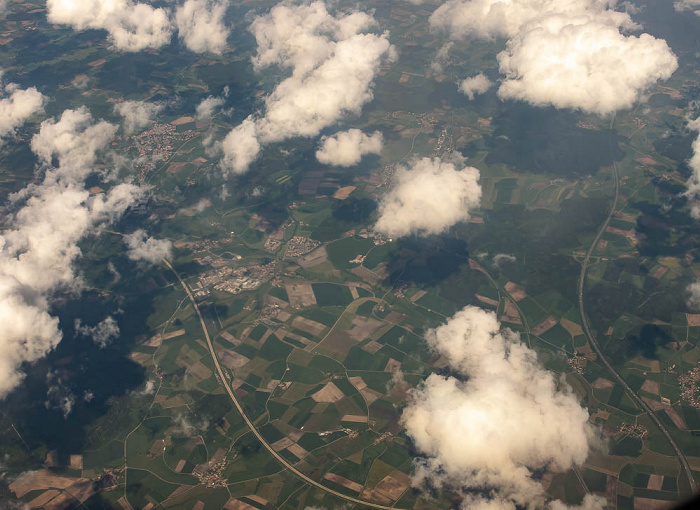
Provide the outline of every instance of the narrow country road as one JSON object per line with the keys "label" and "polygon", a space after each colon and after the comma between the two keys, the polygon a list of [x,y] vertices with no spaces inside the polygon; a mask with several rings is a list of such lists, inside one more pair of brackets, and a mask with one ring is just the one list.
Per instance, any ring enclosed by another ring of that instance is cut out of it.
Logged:
{"label": "narrow country road", "polygon": [[586,272],[592,255],[617,208],[620,186],[618,170],[613,160],[613,176],[615,183],[615,196],[608,215],[589,248],[581,267],[578,285],[578,295],[579,309],[585,334],[598,357],[614,378],[643,410],[647,413],[664,435],[674,450],[687,476],[690,487],[693,494],[697,493],[696,483],[688,462],[684,455],[662,422],[647,403],[639,397],[619,374],[603,354],[595,338],[590,329],[584,306],[584,290],[586,278]]}
{"label": "narrow country road", "polygon": [[280,464],[303,481],[336,497],[367,507],[385,510],[397,510],[397,507],[393,507],[377,504],[348,496],[339,492],[335,491],[312,479],[298,470],[287,461],[266,442],[255,426],[246,414],[227,381],[215,352],[213,346],[209,333],[202,315],[198,306],[189,288],[174,268],[167,260],[163,259],[164,264],[171,270],[185,290],[196,312],[201,324],[210,353],[222,383],[232,401],[248,427],[258,440]]}

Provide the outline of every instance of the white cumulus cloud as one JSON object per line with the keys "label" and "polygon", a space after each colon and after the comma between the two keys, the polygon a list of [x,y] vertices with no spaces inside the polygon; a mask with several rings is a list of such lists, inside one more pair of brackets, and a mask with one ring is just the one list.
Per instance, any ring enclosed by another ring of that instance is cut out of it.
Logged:
{"label": "white cumulus cloud", "polygon": [[[467,497],[462,508],[514,509],[516,504],[525,508],[543,508],[547,503],[543,488],[532,476],[534,470],[546,469],[561,472],[584,462],[592,442],[596,441],[595,431],[588,422],[589,415],[567,384],[542,367],[535,353],[520,341],[518,334],[502,328],[494,313],[469,306],[458,312],[444,325],[428,332],[426,338],[430,346],[447,359],[457,376],[430,375],[413,393],[402,415],[402,422],[417,448],[426,457],[416,461],[416,479],[437,487],[450,486],[459,489],[478,489],[486,495]],[[596,497],[585,502],[587,508],[603,509],[604,499]],[[562,509],[562,505],[555,503],[552,508]]]}
{"label": "white cumulus cloud", "polygon": [[461,155],[455,153],[443,158],[425,158],[414,161],[410,168],[398,167],[391,190],[384,196],[379,205],[379,217],[374,229],[392,237],[401,237],[413,234],[425,235],[441,233],[459,222],[468,220],[471,211],[479,206],[482,191],[478,182],[480,175],[476,168],[466,166]]}
{"label": "white cumulus cloud", "polygon": [[229,86],[224,87],[222,96],[215,96],[211,95],[201,101],[196,107],[196,118],[199,120],[212,117],[216,111],[224,105],[229,95]]}
{"label": "white cumulus cloud", "polygon": [[139,51],[149,48],[159,48],[169,43],[172,33],[172,25],[170,20],[169,11],[163,8],[155,8],[146,3],[133,2],[132,0],[47,0],[47,17],[49,22],[71,26],[74,30],[99,29],[107,30],[110,42],[118,49],[125,51]]}
{"label": "white cumulus cloud", "polygon": [[[692,157],[686,162],[692,171],[691,175],[686,184],[687,190],[684,195],[688,198],[691,206],[691,214],[695,219],[700,219],[700,134],[692,141]],[[700,132],[700,117],[687,122],[687,128],[693,131]]]}
{"label": "white cumulus cloud", "polygon": [[504,37],[508,39],[506,49],[498,55],[499,71],[506,76],[498,91],[501,98],[522,100],[538,106],[551,105],[560,108],[578,109],[603,115],[632,106],[657,81],[668,79],[678,67],[677,59],[664,40],[655,38],[648,34],[627,35],[628,31],[639,29],[627,13],[614,10],[615,0],[449,0],[434,12],[430,19],[431,29],[447,31],[452,39],[471,37],[486,39]]}
{"label": "white cumulus cloud", "polygon": [[221,163],[222,168],[230,170],[234,173],[239,174],[245,173],[248,169],[249,165],[258,157],[262,147],[257,135],[256,123],[254,117],[248,117],[244,121],[229,132],[221,143],[221,147],[224,154]]}
{"label": "white cumulus cloud", "polygon": [[0,72],[0,145],[3,138],[13,135],[16,129],[23,125],[32,115],[43,113],[47,98],[38,91],[34,86],[27,89],[22,89],[15,83],[2,84],[2,72]]}
{"label": "white cumulus cloud", "polygon": [[686,10],[693,10],[696,14],[700,15],[700,0],[679,0],[674,2],[674,6],[675,10],[680,12]]}
{"label": "white cumulus cloud", "polygon": [[396,55],[386,33],[378,35],[366,32],[377,23],[371,15],[358,11],[347,14],[330,15],[323,0],[296,6],[288,1],[276,6],[267,14],[259,17],[252,23],[251,30],[257,41],[258,49],[253,61],[255,68],[259,70],[275,65],[284,70],[291,69],[291,75],[276,86],[270,95],[265,98],[264,114],[251,116],[240,126],[230,132],[221,144],[224,154],[221,168],[242,174],[256,158],[263,144],[281,141],[293,137],[313,137],[345,115],[360,112],[363,105],[373,98],[372,85],[381,64]]}
{"label": "white cumulus cloud", "polygon": [[369,154],[380,154],[383,146],[383,135],[377,130],[369,136],[358,129],[349,129],[351,130],[337,133],[331,136],[323,137],[320,142],[320,146],[316,153],[316,157],[319,162],[330,165],[347,167],[355,165],[360,162],[363,156]]}
{"label": "white cumulus cloud", "polygon": [[131,234],[124,236],[124,241],[128,249],[127,254],[130,259],[136,261],[144,261],[156,264],[163,259],[169,259],[172,254],[172,243],[166,239],[156,239],[151,237],[143,230],[137,230]]}
{"label": "white cumulus cloud", "polygon": [[149,49],[157,49],[170,43],[173,32],[177,29],[179,38],[189,50],[200,53],[209,52],[220,54],[225,48],[230,29],[223,22],[228,3],[224,0],[187,0],[176,8],[174,13],[170,8],[152,6],[148,3],[131,0],[47,0],[47,18],[49,22],[69,26],[75,30],[100,29],[108,32],[108,39],[117,50],[133,52]]}
{"label": "white cumulus cloud", "polygon": [[199,53],[209,52],[219,54],[226,48],[226,43],[230,30],[224,23],[223,19],[228,5],[222,2],[214,2],[207,0],[186,0],[184,4],[178,7],[175,13],[175,20],[178,30],[178,36],[191,51]]}
{"label": "white cumulus cloud", "polygon": [[[691,175],[686,184],[687,189],[684,194],[687,198],[690,204],[692,217],[696,219],[700,219],[700,134],[692,141],[692,157],[686,162],[691,170]],[[695,309],[700,309],[700,280],[688,286],[689,297],[688,300],[688,305]],[[700,132],[700,117],[687,121],[687,126],[691,131]]]}
{"label": "white cumulus cloud", "polygon": [[700,309],[700,282],[694,282],[688,286],[687,290],[689,293],[688,301],[688,305],[694,309]]}
{"label": "white cumulus cloud", "polygon": [[94,326],[84,325],[80,319],[76,319],[74,325],[77,333],[90,338],[101,348],[105,347],[118,337],[120,333],[120,329],[116,320],[113,316],[110,315]]}
{"label": "white cumulus cloud", "polygon": [[483,74],[479,74],[462,81],[459,85],[459,90],[471,100],[473,100],[476,95],[485,93],[492,85],[492,82]]}
{"label": "white cumulus cloud", "polygon": [[578,109],[603,115],[632,106],[649,87],[658,81],[669,79],[677,67],[677,59],[665,41],[644,33],[639,36],[623,35],[617,26],[586,17],[574,19],[558,16],[550,16],[537,26],[519,34],[509,41],[506,50],[498,55],[500,72],[506,76],[498,91],[501,98],[523,100],[538,106],[552,105],[558,108]]}
{"label": "white cumulus cloud", "polygon": [[225,100],[223,97],[213,96],[209,96],[202,100],[196,107],[196,119],[203,119],[210,118],[219,108],[225,104]]}
{"label": "white cumulus cloud", "polygon": [[515,36],[527,25],[537,22],[550,14],[557,14],[571,18],[587,15],[596,14],[615,19],[618,25],[624,24],[628,29],[634,26],[628,15],[610,10],[607,8],[616,1],[604,0],[448,0],[430,16],[430,25],[433,30],[445,30],[454,39],[462,39],[468,37],[476,37],[484,39],[493,39],[497,37],[509,38]]}
{"label": "white cumulus cloud", "polygon": [[[12,197],[18,209],[7,220],[8,227],[0,236],[0,398],[4,397],[23,377],[20,367],[22,363],[35,361],[53,349],[61,339],[57,318],[51,315],[49,298],[58,290],[80,291],[81,280],[75,273],[74,263],[81,255],[78,242],[104,225],[118,218],[143,191],[132,184],[116,184],[105,194],[91,196],[85,188],[85,179],[94,169],[97,153],[105,150],[113,138],[117,127],[105,122],[95,122],[86,108],[76,110],[66,110],[58,120],[50,119],[43,122],[39,132],[32,139],[31,147],[38,157],[46,176],[39,184],[29,186]],[[59,166],[51,166],[55,159]]]}
{"label": "white cumulus cloud", "polygon": [[148,125],[152,118],[163,110],[163,105],[158,103],[150,103],[143,101],[138,101],[128,100],[115,104],[114,109],[115,113],[119,114],[123,119],[124,132],[127,134],[132,134],[144,128]]}

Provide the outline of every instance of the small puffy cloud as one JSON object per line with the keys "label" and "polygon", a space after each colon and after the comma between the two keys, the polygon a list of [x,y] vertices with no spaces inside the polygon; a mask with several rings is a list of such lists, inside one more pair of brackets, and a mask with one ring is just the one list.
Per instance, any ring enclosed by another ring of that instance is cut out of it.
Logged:
{"label": "small puffy cloud", "polygon": [[506,76],[498,91],[501,98],[523,100],[538,106],[552,105],[558,108],[578,109],[603,115],[632,106],[649,87],[658,81],[668,79],[678,67],[677,59],[664,40],[655,38],[648,34],[637,36],[624,36],[615,25],[584,17],[574,20],[566,17],[552,16],[537,26],[522,32],[509,41],[506,50],[498,55],[500,72]]}
{"label": "small puffy cloud", "polygon": [[142,395],[150,395],[154,394],[157,388],[155,381],[153,379],[149,379],[146,383],[144,389],[138,394]]}
{"label": "small puffy cloud", "polygon": [[668,79],[678,67],[677,59],[664,40],[644,34],[638,36],[626,35],[626,31],[638,29],[628,13],[613,10],[615,2],[606,0],[450,0],[435,11],[429,20],[432,29],[446,31],[452,39],[475,37],[489,40],[498,37],[508,38],[506,49],[498,55],[499,71],[506,77],[499,89],[499,96],[505,99],[523,100],[537,106],[553,105],[558,108],[578,109],[603,115],[632,106],[655,82]]}
{"label": "small puffy cloud", "polygon": [[226,101],[225,97],[217,96],[211,96],[211,95],[201,101],[196,107],[196,117],[198,120],[210,118],[213,116],[216,111],[224,105]]}
{"label": "small puffy cloud", "polygon": [[[700,219],[700,133],[692,143],[692,157],[686,162],[691,170],[691,175],[686,184],[687,189],[684,194],[688,199],[691,209],[691,216],[696,219]],[[689,296],[688,301],[688,305],[694,309],[700,309],[700,282],[695,282],[688,287]],[[688,129],[693,131],[700,132],[700,117],[693,120],[689,120],[687,124]]]}
{"label": "small puffy cloud", "polygon": [[94,122],[91,113],[84,107],[77,109],[64,111],[59,120],[49,119],[43,122],[39,132],[31,140],[32,151],[36,154],[43,165],[50,165],[55,157],[58,161],[58,168],[54,169],[47,173],[47,177],[60,177],[64,179],[72,178],[80,183],[92,169],[99,152],[105,149],[114,137],[118,127],[104,121]]}
{"label": "small puffy cloud", "polygon": [[[85,189],[85,179],[93,171],[98,152],[106,150],[113,138],[117,127],[105,122],[95,122],[86,108],[66,110],[58,120],[50,119],[43,122],[39,132],[33,137],[31,145],[45,171],[44,179],[37,184],[31,185],[13,196],[17,210],[8,217],[7,228],[0,236],[0,399],[13,389],[22,379],[21,364],[39,359],[55,347],[61,339],[57,318],[51,316],[49,299],[56,291],[80,291],[82,281],[75,274],[74,263],[81,255],[79,241],[120,216],[143,193],[139,187],[129,184],[116,184],[105,194],[93,196]],[[56,160],[59,166],[51,165]]]}
{"label": "small puffy cloud", "polygon": [[[520,507],[541,508],[546,504],[546,496],[540,483],[532,478],[532,471],[544,469],[561,472],[583,463],[597,435],[588,421],[589,416],[569,386],[541,366],[535,353],[520,341],[518,334],[502,328],[494,313],[468,306],[451,317],[446,324],[427,333],[426,340],[435,351],[445,357],[456,376],[431,375],[413,392],[401,419],[416,448],[425,456],[416,462],[416,480],[436,487],[449,486],[461,489],[478,489],[482,495],[466,497],[462,508],[499,509]],[[604,499],[585,500],[586,509],[603,509]],[[566,507],[554,502],[552,508],[561,509]]]}
{"label": "small puffy cloud", "polygon": [[221,145],[224,155],[221,166],[236,173],[243,173],[255,159],[264,144],[282,141],[294,137],[313,137],[345,115],[359,113],[363,105],[373,98],[372,85],[382,63],[395,57],[395,51],[389,42],[387,32],[379,35],[366,32],[377,23],[371,15],[358,11],[347,14],[330,15],[323,1],[315,1],[308,4],[295,5],[287,2],[274,6],[268,14],[259,17],[251,24],[251,30],[257,41],[258,49],[252,63],[258,71],[274,64],[281,69],[291,69],[291,75],[276,86],[266,99],[263,116],[251,116],[229,134]]}
{"label": "small puffy cloud", "polygon": [[378,130],[369,136],[358,129],[349,129],[351,130],[337,133],[332,136],[322,137],[320,146],[316,153],[316,157],[319,162],[330,165],[347,167],[355,165],[360,162],[363,156],[367,154],[380,154],[383,146],[383,135]]}
{"label": "small puffy cloud", "polygon": [[448,62],[449,54],[455,42],[449,41],[442,46],[437,52],[435,57],[431,63],[431,68],[434,72],[438,73],[442,73],[444,69],[444,65]]}
{"label": "small puffy cloud", "polygon": [[261,150],[261,144],[257,136],[256,123],[252,117],[248,117],[246,120],[229,132],[221,143],[221,148],[224,154],[221,165],[224,169],[231,171],[235,174],[241,174],[246,172],[251,164],[258,156]]}
{"label": "small puffy cloud", "polygon": [[194,52],[201,53],[209,52],[219,54],[226,48],[226,43],[230,30],[224,23],[223,19],[228,5],[222,2],[214,2],[207,0],[186,0],[184,4],[178,7],[175,13],[175,20],[178,30],[178,35],[188,49]]}
{"label": "small puffy cloud", "polygon": [[22,89],[17,85],[12,83],[2,84],[2,74],[0,71],[0,145],[3,138],[13,135],[16,129],[23,125],[31,116],[43,112],[47,100],[46,96],[42,95],[34,86],[27,89]]}
{"label": "small puffy cloud", "polygon": [[478,182],[480,175],[476,168],[465,166],[463,157],[457,154],[453,154],[446,158],[423,158],[414,162],[410,169],[402,167],[397,169],[391,190],[384,196],[379,205],[379,218],[375,226],[376,230],[392,237],[401,237],[413,234],[424,235],[441,233],[457,223],[468,220],[471,211],[479,206],[482,191]]}
{"label": "small puffy cloud", "polygon": [[88,89],[90,82],[90,77],[84,74],[79,74],[71,81],[71,85],[79,90],[84,91]]}
{"label": "small puffy cloud", "polygon": [[139,51],[149,48],[158,48],[170,43],[172,28],[168,10],[161,8],[155,8],[145,3],[135,3],[131,0],[47,0],[47,17],[49,22],[59,24],[71,26],[74,30],[101,29],[108,31],[110,41],[117,49],[125,51]]}
{"label": "small puffy cloud", "polygon": [[92,339],[95,344],[102,348],[106,347],[108,345],[115,339],[119,337],[120,329],[116,320],[113,316],[110,315],[96,325],[94,326],[83,325],[81,319],[76,319],[74,325],[76,333]]}
{"label": "small puffy cloud", "polygon": [[159,262],[163,259],[171,258],[173,245],[168,239],[156,239],[149,237],[144,230],[137,230],[131,234],[124,236],[124,241],[128,249],[127,254],[130,259],[136,261],[146,261],[154,264]]}
{"label": "small puffy cloud", "polygon": [[688,305],[692,308],[696,310],[700,309],[700,282],[694,282],[688,286],[689,297],[688,298]]}
{"label": "small puffy cloud", "polygon": [[47,399],[44,403],[46,409],[50,409],[60,411],[65,420],[71,412],[76,401],[76,397],[69,387],[60,370],[49,370],[46,377],[47,391]]}
{"label": "small puffy cloud", "polygon": [[142,101],[136,101],[128,100],[115,104],[113,111],[123,117],[123,125],[125,134],[132,134],[144,128],[148,125],[152,118],[163,110],[163,105],[158,103],[150,103]]}
{"label": "small puffy cloud", "polygon": [[192,437],[200,434],[209,429],[210,424],[209,420],[205,417],[198,420],[196,419],[191,419],[187,416],[185,414],[179,413],[173,419],[176,426],[174,431],[178,434],[187,437]]}
{"label": "small puffy cloud", "polygon": [[[692,172],[690,177],[686,183],[687,191],[683,194],[688,198],[691,208],[691,215],[696,219],[700,219],[700,135],[698,135],[692,143],[692,156],[687,162]],[[700,132],[700,117],[690,121],[686,124],[689,130]]]}
{"label": "small puffy cloud", "polygon": [[459,91],[466,95],[472,101],[476,95],[485,93],[492,85],[492,82],[483,74],[479,74],[464,80],[459,84]]}
{"label": "small puffy cloud", "polygon": [[679,12],[687,10],[693,10],[696,14],[700,15],[700,0],[679,0],[674,2],[674,6],[675,10]]}
{"label": "small puffy cloud", "polygon": [[225,98],[213,96],[209,96],[202,100],[196,107],[196,119],[204,119],[212,117],[215,112],[225,104]]}
{"label": "small puffy cloud", "polygon": [[516,263],[517,259],[514,255],[502,253],[499,253],[494,256],[492,260],[494,265],[498,267],[505,263]]}

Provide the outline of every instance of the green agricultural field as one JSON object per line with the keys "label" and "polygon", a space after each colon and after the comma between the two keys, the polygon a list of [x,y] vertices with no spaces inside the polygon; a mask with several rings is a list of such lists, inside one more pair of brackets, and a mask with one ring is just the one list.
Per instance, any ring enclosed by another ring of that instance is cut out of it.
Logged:
{"label": "green agricultural field", "polygon": [[327,283],[315,283],[312,286],[317,303],[321,306],[347,306],[353,299],[349,289],[346,286],[342,285]]}

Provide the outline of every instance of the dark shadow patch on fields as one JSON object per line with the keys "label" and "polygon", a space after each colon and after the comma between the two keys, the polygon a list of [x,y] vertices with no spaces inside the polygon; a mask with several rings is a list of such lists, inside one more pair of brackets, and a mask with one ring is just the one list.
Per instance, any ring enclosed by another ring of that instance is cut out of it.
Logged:
{"label": "dark shadow patch on fields", "polygon": [[674,9],[674,2],[660,2],[653,0],[641,0],[636,3],[640,8],[633,18],[644,27],[644,32],[658,38],[663,38],[678,56],[681,64],[696,65],[697,61],[697,48],[700,43],[700,18],[696,16],[689,10],[679,12]]}
{"label": "dark shadow patch on fields", "polygon": [[692,147],[692,143],[698,134],[682,130],[678,130],[675,126],[671,126],[667,124],[666,126],[670,131],[667,136],[658,139],[653,143],[655,151],[659,154],[679,162],[682,170],[689,176],[691,170],[683,163],[693,155]]}
{"label": "dark shadow patch on fields", "polygon": [[606,352],[613,362],[617,364],[621,364],[632,358],[640,355],[648,359],[659,359],[657,352],[657,348],[662,348],[672,341],[670,326],[661,326],[654,324],[646,324],[636,328],[626,335],[624,339],[609,343],[606,348]]}
{"label": "dark shadow patch on fields", "polygon": [[350,199],[334,204],[332,211],[332,217],[342,222],[358,224],[357,223],[366,223],[377,208],[377,204],[374,200],[367,198],[361,198],[357,199],[351,198]]}
{"label": "dark shadow patch on fields", "polygon": [[[144,383],[146,375],[144,368],[128,358],[138,338],[150,334],[146,319],[154,311],[152,303],[158,292],[143,292],[138,281],[130,285],[120,284],[119,292],[133,295],[138,292],[140,296],[126,301],[107,299],[96,292],[84,292],[80,298],[67,299],[54,310],[59,318],[63,338],[54,351],[31,365],[25,365],[26,378],[3,402],[3,413],[0,420],[9,420],[20,430],[25,445],[6,435],[0,435],[0,450],[8,453],[13,460],[4,468],[24,470],[43,462],[46,449],[58,449],[61,457],[84,451],[96,434],[108,441],[123,429],[124,422],[119,419],[122,411],[125,419],[133,418],[132,414],[140,410],[139,401],[144,400],[146,413],[150,399],[136,399],[125,406],[119,404],[123,399],[113,400],[137,389]],[[74,320],[79,319],[85,324],[93,326],[109,315],[114,315],[121,330],[119,336],[103,349],[90,338],[76,333]],[[70,413],[65,417],[60,407],[66,398],[72,401]],[[104,421],[108,411],[113,419]]]}
{"label": "dark shadow patch on fields", "polygon": [[[331,215],[322,221],[321,224],[314,228],[311,237],[320,241],[325,242],[337,239],[343,236],[344,233],[352,229],[358,229],[366,227],[368,224],[373,223],[372,218],[377,208],[377,204],[373,199],[367,198],[352,198],[342,201],[335,201],[331,207]],[[307,210],[313,210],[311,207]]]}
{"label": "dark shadow patch on fields", "polygon": [[465,241],[444,236],[431,236],[426,238],[412,237],[401,239],[398,243],[398,248],[388,262],[389,276],[386,283],[390,285],[399,285],[403,283],[410,283],[422,286],[431,286],[436,285],[460,271],[461,267],[468,262],[469,254]]}
{"label": "dark shadow patch on fields", "polygon": [[697,222],[693,220],[683,208],[687,199],[682,197],[671,200],[671,208],[663,208],[659,205],[646,202],[635,202],[630,205],[643,213],[637,218],[636,231],[639,241],[638,248],[640,255],[653,257],[662,256],[681,256],[687,252],[697,249],[700,233]]}
{"label": "dark shadow patch on fields", "polygon": [[519,172],[541,173],[568,178],[596,174],[601,167],[609,166],[624,157],[624,152],[619,146],[619,137],[616,131],[608,129],[585,129],[577,126],[578,116],[571,112],[547,108],[537,108],[521,103],[509,103],[509,108],[502,111],[492,122],[496,128],[492,136],[485,139],[490,152],[485,161],[488,164],[505,164]]}
{"label": "dark shadow patch on fields", "polygon": [[[471,246],[478,247],[478,252],[487,254],[488,259],[482,261],[494,278],[505,277],[524,286],[528,295],[535,295],[554,289],[571,302],[576,302],[576,284],[581,266],[563,250],[572,249],[583,244],[583,236],[592,234],[604,220],[609,203],[607,199],[593,199],[573,198],[563,203],[559,212],[541,209],[529,210],[523,205],[504,205],[486,213],[483,227],[475,228],[471,225],[460,226],[458,231],[467,238]],[[507,254],[515,257],[515,261],[498,267],[491,262],[496,254]]]}

